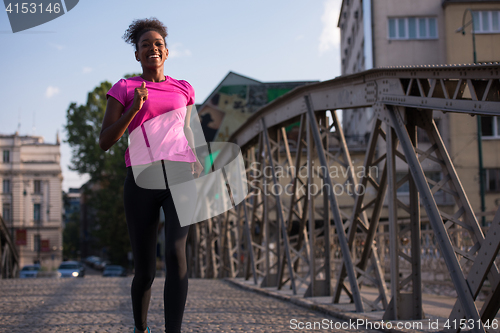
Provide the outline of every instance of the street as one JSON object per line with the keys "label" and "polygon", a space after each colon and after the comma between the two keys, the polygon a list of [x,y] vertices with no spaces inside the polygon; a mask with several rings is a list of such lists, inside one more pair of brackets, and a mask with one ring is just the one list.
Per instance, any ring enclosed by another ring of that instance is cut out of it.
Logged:
{"label": "street", "polygon": [[[124,278],[105,278],[91,274],[81,278],[58,279],[54,278],[22,279],[14,279],[0,280],[0,332],[34,333],[39,332],[133,332],[133,325],[130,295],[131,276]],[[332,317],[305,309],[289,303],[238,288],[222,280],[202,279],[190,279],[187,303],[184,317],[183,332],[294,332],[307,323],[338,321]],[[157,278],[154,283],[148,321],[153,333],[163,332],[163,286],[164,278]],[[317,331],[326,332],[342,332],[342,330],[328,328]],[[366,331],[361,329],[357,330],[348,329],[349,332]],[[309,332],[315,330],[303,330]]]}

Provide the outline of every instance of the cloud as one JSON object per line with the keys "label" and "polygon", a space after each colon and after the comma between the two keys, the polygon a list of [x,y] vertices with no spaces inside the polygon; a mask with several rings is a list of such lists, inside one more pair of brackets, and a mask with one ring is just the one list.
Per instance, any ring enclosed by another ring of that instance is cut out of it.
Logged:
{"label": "cloud", "polygon": [[58,87],[48,86],[46,90],[45,95],[48,98],[50,98],[54,96],[60,92],[60,91]]}
{"label": "cloud", "polygon": [[304,39],[305,35],[304,37],[304,34],[298,34],[300,35],[296,36],[295,40],[298,40],[296,41]]}
{"label": "cloud", "polygon": [[180,43],[176,43],[167,48],[169,49],[169,58],[177,58],[188,57],[192,55],[191,51],[188,49],[184,48],[184,46]]}
{"label": "cloud", "polygon": [[60,51],[64,49],[65,47],[65,46],[53,43],[50,43],[50,47],[51,46],[56,49]]}
{"label": "cloud", "polygon": [[337,26],[341,5],[341,0],[325,0],[324,5],[324,12],[321,18],[322,23],[323,27],[319,40],[319,47],[318,47],[320,55],[334,48],[338,48],[340,45],[340,32]]}
{"label": "cloud", "polygon": [[85,74],[89,73],[93,71],[93,68],[89,67],[83,67],[82,72],[84,74]]}

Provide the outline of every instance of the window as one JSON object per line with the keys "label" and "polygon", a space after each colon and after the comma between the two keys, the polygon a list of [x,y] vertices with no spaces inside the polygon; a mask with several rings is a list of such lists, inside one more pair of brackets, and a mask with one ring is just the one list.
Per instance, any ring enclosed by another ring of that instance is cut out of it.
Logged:
{"label": "window", "polygon": [[35,180],[34,183],[34,193],[36,194],[40,194],[41,192],[41,181],[39,180]]}
{"label": "window", "polygon": [[416,39],[438,39],[437,28],[437,19],[432,17],[428,18],[406,17],[408,18],[388,18],[388,35],[389,39],[409,40]]}
{"label": "window", "polygon": [[34,248],[32,249],[36,252],[39,252],[41,250],[40,245],[41,245],[40,242],[40,235],[34,235]]}
{"label": "window", "polygon": [[11,208],[10,203],[4,203],[2,209],[2,216],[4,220],[5,221],[10,221],[11,219]]}
{"label": "window", "polygon": [[3,182],[3,193],[10,193],[11,191],[10,180],[8,179],[4,179]]}
{"label": "window", "polygon": [[39,204],[34,204],[34,221],[38,223],[40,223],[41,219],[41,205]]}
{"label": "window", "polygon": [[485,169],[486,183],[486,191],[493,192],[500,192],[500,169]]}
{"label": "window", "polygon": [[6,163],[10,163],[10,151],[8,150],[4,150],[3,153],[3,162]]}
{"label": "window", "polygon": [[487,138],[500,138],[500,117],[496,116],[481,116],[481,125],[482,137]]}
{"label": "window", "polygon": [[475,33],[500,33],[500,24],[499,26],[500,11],[473,11],[473,25]]}

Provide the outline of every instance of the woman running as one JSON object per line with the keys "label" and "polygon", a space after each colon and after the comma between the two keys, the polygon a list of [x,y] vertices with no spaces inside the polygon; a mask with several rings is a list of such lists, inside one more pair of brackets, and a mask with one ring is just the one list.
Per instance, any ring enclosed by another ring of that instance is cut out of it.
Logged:
{"label": "woman running", "polygon": [[[123,36],[125,41],[135,46],[135,57],[142,67],[142,75],[118,81],[107,93],[107,105],[100,135],[100,147],[106,151],[117,142],[128,128],[131,140],[125,155],[127,175],[124,185],[124,203],[128,230],[133,252],[135,273],[131,288],[134,321],[135,325],[134,332],[150,332],[147,322],[147,314],[150,301],[151,289],[156,270],[156,246],[160,207],[164,209],[165,218],[166,268],[167,274],[164,288],[165,332],[180,332],[188,288],[187,265],[185,249],[189,226],[181,226],[169,185],[198,177],[203,168],[196,156],[194,139],[190,124],[191,110],[194,103],[194,90],[188,82],[174,79],[164,74],[164,64],[169,54],[166,43],[167,30],[163,23],[155,18],[133,21]],[[137,165],[147,169],[140,176],[144,178],[139,182]],[[145,142],[146,146],[134,145],[138,137]],[[162,176],[160,182],[157,181],[159,172]]]}

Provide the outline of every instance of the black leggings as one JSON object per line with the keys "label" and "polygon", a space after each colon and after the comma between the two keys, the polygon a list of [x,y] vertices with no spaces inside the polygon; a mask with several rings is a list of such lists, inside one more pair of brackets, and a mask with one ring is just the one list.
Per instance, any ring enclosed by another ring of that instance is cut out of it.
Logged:
{"label": "black leggings", "polygon": [[[181,227],[179,221],[166,178],[167,189],[162,190],[141,188],[136,184],[131,167],[129,167],[124,185],[124,201],[127,224],[134,258],[135,275],[133,279],[131,290],[134,320],[136,328],[143,331],[147,329],[147,314],[150,302],[151,288],[156,273],[156,260],[157,238],[159,218],[159,210],[162,206],[165,214],[165,248],[166,268],[167,272],[164,289],[165,327],[167,332],[180,332],[188,288],[187,265],[185,250],[189,226]],[[182,173],[190,175],[190,164],[185,162],[177,162],[176,166],[180,166]]]}

